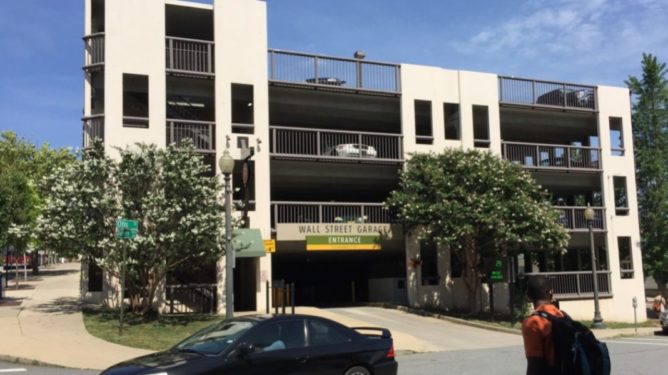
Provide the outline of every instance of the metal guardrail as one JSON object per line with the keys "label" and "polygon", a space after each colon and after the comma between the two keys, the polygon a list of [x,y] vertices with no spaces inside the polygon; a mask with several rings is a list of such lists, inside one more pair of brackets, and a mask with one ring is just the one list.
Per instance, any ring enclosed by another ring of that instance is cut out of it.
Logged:
{"label": "metal guardrail", "polygon": [[593,111],[597,110],[597,88],[593,86],[519,78],[499,76],[499,97],[501,103],[526,105],[548,107],[557,107],[565,109],[590,110]]}
{"label": "metal guardrail", "polygon": [[96,115],[88,116],[82,119],[83,123],[83,147],[86,148],[90,147],[92,144],[94,139],[99,138],[104,142],[104,114],[100,114]]}
{"label": "metal guardrail", "polygon": [[172,314],[215,314],[217,311],[217,284],[188,284],[184,285],[165,285],[166,309],[165,313]]}
{"label": "metal guardrail", "polygon": [[349,222],[362,223],[391,223],[393,215],[390,210],[386,209],[382,203],[329,202],[303,202],[281,201],[272,201],[272,223],[345,223]]}
{"label": "metal guardrail", "polygon": [[359,59],[351,59],[268,49],[269,81],[291,83],[324,87],[350,89],[397,94],[401,93],[400,72],[400,65],[387,63],[367,61]]}
{"label": "metal guardrail", "polygon": [[188,138],[192,140],[195,147],[196,151],[206,153],[211,153],[215,152],[215,124],[212,122],[208,122],[189,120],[171,120],[167,120],[167,144],[175,143],[177,146],[181,146],[182,141]]}
{"label": "metal guardrail", "polygon": [[288,127],[270,126],[270,153],[274,156],[294,156],[317,159],[345,159],[373,161],[403,161],[403,153],[402,134],[352,132],[322,129],[312,129]]}
{"label": "metal guardrail", "polygon": [[[575,271],[571,272],[542,272],[537,274],[545,276],[550,280],[554,292],[554,296],[558,299],[568,299],[593,298],[593,277],[591,271]],[[612,295],[610,271],[597,271],[597,278],[599,291],[599,295],[603,297],[611,297]]]}
{"label": "metal guardrail", "polygon": [[168,72],[214,76],[214,42],[210,41],[173,37],[166,37],[166,69]]}
{"label": "metal guardrail", "polygon": [[105,34],[102,32],[88,35],[83,37],[85,50],[84,55],[84,69],[90,69],[103,66],[105,61]]}
{"label": "metal guardrail", "polygon": [[[573,231],[588,231],[588,225],[584,215],[586,207],[564,206],[555,206],[554,208],[559,214],[559,222],[567,229]],[[594,218],[592,222],[592,230],[606,230],[605,223],[605,207],[591,207],[594,212]]]}
{"label": "metal guardrail", "polygon": [[561,145],[530,143],[507,142],[502,142],[502,152],[504,159],[512,162],[516,162],[528,168],[565,169],[573,169],[592,170],[597,171],[602,169],[601,150],[600,148],[582,146]]}

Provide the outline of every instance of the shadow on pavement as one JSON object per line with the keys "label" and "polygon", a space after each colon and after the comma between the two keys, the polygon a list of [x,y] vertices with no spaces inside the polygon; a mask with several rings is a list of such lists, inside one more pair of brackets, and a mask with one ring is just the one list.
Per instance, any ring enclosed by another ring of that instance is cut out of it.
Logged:
{"label": "shadow on pavement", "polygon": [[51,313],[70,314],[78,313],[81,309],[80,300],[76,297],[62,297],[54,300],[49,303],[46,303],[30,307],[30,310],[47,313]]}

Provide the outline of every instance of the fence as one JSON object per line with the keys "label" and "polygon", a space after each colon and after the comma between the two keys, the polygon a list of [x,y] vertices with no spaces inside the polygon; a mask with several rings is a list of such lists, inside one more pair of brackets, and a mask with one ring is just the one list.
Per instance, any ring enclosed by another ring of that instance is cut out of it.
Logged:
{"label": "fence", "polygon": [[89,35],[83,37],[85,50],[84,57],[84,68],[91,68],[100,66],[104,64],[105,60],[105,33],[97,33]]}
{"label": "fence", "polygon": [[168,120],[167,125],[167,144],[175,143],[178,147],[187,137],[193,141],[196,151],[201,152],[215,152],[215,124],[211,122],[206,122],[190,120],[185,121],[181,120]]}
{"label": "fence", "polygon": [[[591,271],[577,271],[575,272],[552,272],[540,273],[540,275],[546,276],[550,281],[556,298],[563,299],[593,298],[593,277]],[[597,276],[599,296],[604,297],[611,297],[612,293],[610,275],[610,271],[598,271]]]}
{"label": "fence", "polygon": [[360,59],[351,59],[316,55],[294,52],[281,51],[270,49],[268,53],[269,79],[273,81],[304,84],[327,87],[332,87],[392,93],[401,93],[400,74],[400,65],[386,63],[365,61]]}
{"label": "fence", "polygon": [[98,138],[104,142],[104,114],[95,115],[82,118],[83,124],[83,147],[86,148],[91,147],[94,139]]}
{"label": "fence", "polygon": [[[575,231],[580,230],[588,230],[588,224],[584,215],[585,207],[554,206],[555,210],[559,213],[559,222],[567,229]],[[592,230],[605,230],[605,208],[601,207],[591,207],[594,212],[594,218],[592,221]]]}
{"label": "fence", "polygon": [[580,85],[557,82],[535,80],[529,79],[506,77],[499,77],[499,97],[501,103],[528,105],[534,106],[557,107],[568,109],[593,110],[597,110],[597,89],[593,86]]}
{"label": "fence", "polygon": [[194,73],[204,75],[214,75],[214,43],[210,41],[172,37],[166,37],[166,69],[171,72]]}
{"label": "fence", "polygon": [[166,305],[166,313],[173,314],[191,314],[195,313],[214,314],[217,312],[217,284],[187,284],[185,285],[168,285],[165,287]]}
{"label": "fence", "polygon": [[273,211],[272,223],[343,223],[347,222],[368,223],[390,223],[393,217],[391,211],[385,208],[382,203],[352,203],[304,202],[273,201],[272,206]]}
{"label": "fence", "polygon": [[601,148],[583,146],[540,144],[534,143],[502,142],[502,149],[503,157],[507,160],[518,163],[526,167],[560,169],[576,169],[599,170],[602,168],[601,161]]}
{"label": "fence", "polygon": [[319,159],[348,159],[384,161],[403,161],[402,136],[398,134],[382,133],[350,132],[333,130],[270,126],[270,152],[275,156],[295,156]]}

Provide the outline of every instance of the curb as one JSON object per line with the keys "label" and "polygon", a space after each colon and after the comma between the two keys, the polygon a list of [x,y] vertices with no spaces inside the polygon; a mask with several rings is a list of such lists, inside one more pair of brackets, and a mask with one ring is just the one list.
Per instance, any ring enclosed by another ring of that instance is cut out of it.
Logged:
{"label": "curb", "polygon": [[376,304],[369,304],[369,306],[379,307],[387,309],[393,309],[416,315],[434,318],[447,321],[454,323],[473,327],[483,329],[505,333],[521,335],[521,330],[507,328],[470,321],[441,314],[426,311],[419,309],[406,306],[383,303]]}
{"label": "curb", "polygon": [[66,367],[60,365],[56,365],[51,363],[43,362],[38,360],[19,357],[1,354],[0,355],[0,361],[8,362],[18,364],[32,366],[48,367],[57,368],[61,368],[65,369]]}

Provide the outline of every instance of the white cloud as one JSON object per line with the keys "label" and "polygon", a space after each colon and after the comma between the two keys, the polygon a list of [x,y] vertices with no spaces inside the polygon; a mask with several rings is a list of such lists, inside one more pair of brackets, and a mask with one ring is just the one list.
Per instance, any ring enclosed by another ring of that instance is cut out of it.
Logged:
{"label": "white cloud", "polygon": [[[454,50],[464,55],[493,60],[502,65],[521,67],[531,64],[547,68],[552,67],[567,75],[576,70],[595,72],[600,69],[612,69],[599,64],[615,64],[617,68],[638,67],[642,52],[654,53],[665,59],[668,55],[668,0],[586,0],[531,0],[518,10],[519,14],[515,17],[490,24],[474,32],[462,42],[451,43]],[[523,64],[518,65],[517,60],[524,60]]]}

